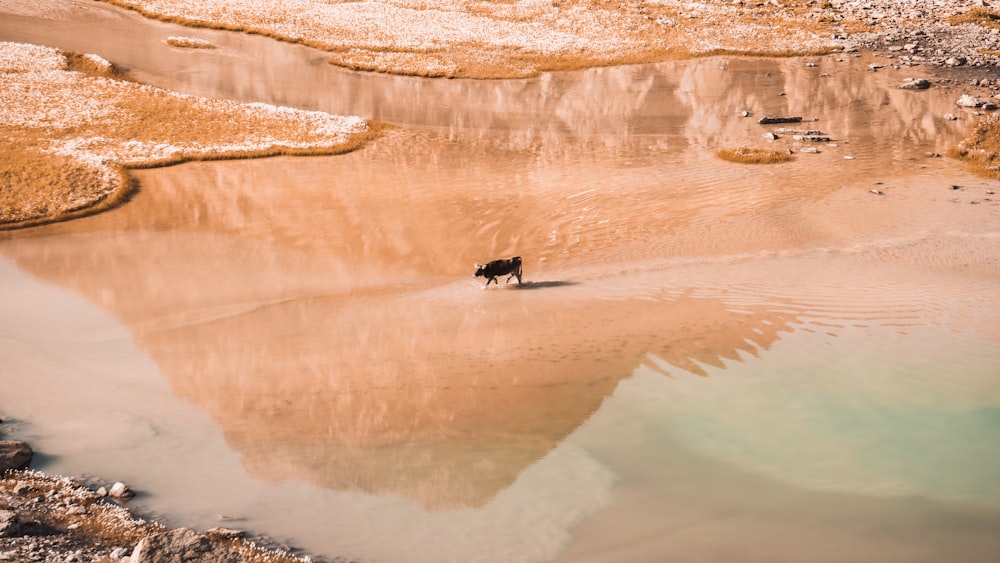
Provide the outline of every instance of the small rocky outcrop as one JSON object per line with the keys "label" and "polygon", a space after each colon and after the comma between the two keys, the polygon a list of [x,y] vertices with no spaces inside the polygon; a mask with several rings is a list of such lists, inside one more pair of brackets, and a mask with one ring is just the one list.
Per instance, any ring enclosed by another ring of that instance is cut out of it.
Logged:
{"label": "small rocky outcrop", "polygon": [[225,563],[241,563],[245,557],[225,542],[212,541],[207,534],[200,534],[184,527],[169,531],[148,536],[139,541],[132,553],[128,563],[181,563],[199,561]]}

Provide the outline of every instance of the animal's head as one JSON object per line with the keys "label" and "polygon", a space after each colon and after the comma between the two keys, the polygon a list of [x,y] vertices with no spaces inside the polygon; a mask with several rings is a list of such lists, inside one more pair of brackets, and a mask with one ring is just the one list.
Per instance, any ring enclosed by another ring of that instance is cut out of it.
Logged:
{"label": "animal's head", "polygon": [[474,277],[477,277],[484,276],[485,272],[484,271],[484,265],[474,264],[475,268],[476,268],[475,272]]}

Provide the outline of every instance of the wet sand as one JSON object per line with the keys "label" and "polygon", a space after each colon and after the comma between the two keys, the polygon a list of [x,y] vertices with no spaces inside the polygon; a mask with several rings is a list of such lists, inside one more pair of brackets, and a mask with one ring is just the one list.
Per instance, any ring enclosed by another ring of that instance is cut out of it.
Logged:
{"label": "wet sand", "polygon": [[[220,512],[319,553],[385,561],[702,560],[993,560],[1000,547],[993,531],[1000,520],[996,413],[1000,407],[999,204],[986,193],[997,187],[928,152],[943,153],[967,132],[972,115],[952,122],[954,92],[896,90],[906,71],[865,72],[868,60],[846,56],[799,59],[711,59],[544,75],[538,79],[490,82],[441,81],[356,74],[316,64],[310,50],[257,38],[198,31],[224,47],[212,52],[176,52],[158,41],[176,28],[110,11],[106,24],[134,39],[113,41],[83,30],[94,14],[47,28],[4,20],[1,37],[95,52],[153,83],[182,91],[387,119],[398,126],[362,150],[342,156],[199,163],[135,172],[140,191],[126,206],[77,221],[0,235],[5,412],[32,424],[32,439],[49,458],[45,471],[112,475],[143,490],[137,505],[178,524],[211,526]],[[757,116],[801,114],[834,139],[809,155],[789,135],[767,142]],[[525,257],[525,284],[483,290],[472,263],[515,254]],[[756,168],[719,161],[713,150],[742,144],[795,149],[794,162]]]}

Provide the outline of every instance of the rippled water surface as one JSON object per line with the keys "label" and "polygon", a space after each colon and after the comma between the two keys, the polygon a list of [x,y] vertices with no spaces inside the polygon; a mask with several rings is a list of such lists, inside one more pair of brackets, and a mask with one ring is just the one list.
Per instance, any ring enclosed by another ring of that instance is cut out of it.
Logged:
{"label": "rippled water surface", "polygon": [[[712,59],[554,74],[521,81],[443,81],[351,73],[324,64],[322,53],[257,37],[177,28],[97,5],[72,2],[46,19],[18,11],[0,20],[0,37],[100,54],[148,82],[180,91],[375,117],[394,124],[387,134],[355,153],[340,156],[198,163],[134,172],[140,193],[119,209],[69,223],[0,234],[0,410],[40,452],[41,470],[127,480],[141,491],[136,506],[176,526],[232,525],[273,535],[314,552],[366,561],[997,561],[1000,547],[1000,206],[990,196],[997,184],[968,176],[952,161],[936,157],[964,135],[974,116],[948,121],[957,91],[908,92],[893,88],[908,71],[867,72],[867,61],[845,55],[806,59]],[[833,138],[808,155],[790,133],[765,141],[759,115],[793,115]],[[525,258],[525,284],[483,290],[472,263],[517,254]],[[794,150],[792,163],[758,167],[720,162],[713,151],[741,144]],[[194,52],[164,46],[167,35],[203,36],[220,48]]]}

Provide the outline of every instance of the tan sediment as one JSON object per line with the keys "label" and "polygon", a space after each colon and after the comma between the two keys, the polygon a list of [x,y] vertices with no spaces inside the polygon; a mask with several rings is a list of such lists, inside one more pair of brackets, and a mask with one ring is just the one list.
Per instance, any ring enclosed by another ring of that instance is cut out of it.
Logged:
{"label": "tan sediment", "polygon": [[114,66],[97,56],[60,52],[51,48],[13,43],[0,43],[3,118],[0,130],[5,137],[0,146],[4,157],[0,164],[0,229],[19,228],[78,217],[110,208],[129,198],[133,188],[126,169],[169,165],[187,161],[291,155],[337,154],[353,150],[378,134],[383,126],[362,120],[260,104],[245,104],[178,94],[125,80]]}

